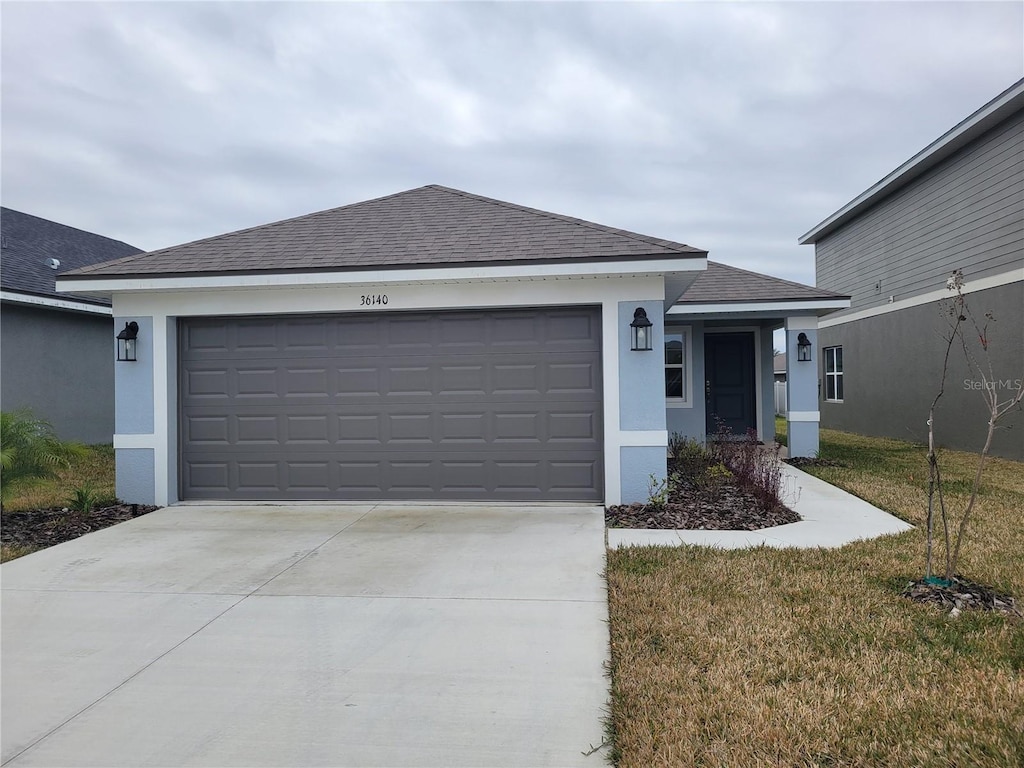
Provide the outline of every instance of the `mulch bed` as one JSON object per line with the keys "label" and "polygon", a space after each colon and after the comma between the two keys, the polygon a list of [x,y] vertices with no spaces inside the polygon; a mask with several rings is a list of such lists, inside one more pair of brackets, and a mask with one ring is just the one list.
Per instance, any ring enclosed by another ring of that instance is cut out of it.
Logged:
{"label": "mulch bed", "polygon": [[965,610],[994,611],[1024,617],[1013,596],[997,592],[985,586],[956,577],[947,584],[930,582],[922,579],[908,583],[902,594],[915,602],[933,605],[949,613],[954,618]]}
{"label": "mulch bed", "polygon": [[119,504],[94,509],[87,515],[65,508],[57,508],[22,511],[4,511],[0,523],[0,539],[1,543],[42,548],[49,547],[151,512],[160,507],[145,505]]}
{"label": "mulch bed", "polygon": [[[615,528],[702,530],[755,530],[797,522],[802,518],[783,504],[767,504],[753,493],[740,486],[733,477],[724,478],[717,484],[694,483],[686,479],[687,473],[683,471],[681,481],[675,487],[666,504],[661,507],[637,503],[607,507],[605,512],[606,526]],[[671,459],[668,466],[669,475],[680,469]]]}

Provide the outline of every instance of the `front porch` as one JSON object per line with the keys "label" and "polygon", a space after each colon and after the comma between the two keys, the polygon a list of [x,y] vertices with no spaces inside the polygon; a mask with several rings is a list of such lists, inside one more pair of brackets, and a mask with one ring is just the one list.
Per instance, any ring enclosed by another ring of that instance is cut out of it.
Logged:
{"label": "front porch", "polygon": [[787,391],[786,414],[790,456],[814,456],[818,450],[820,351],[817,344],[818,317],[849,306],[849,297],[708,261],[708,268],[665,314],[665,373],[666,431],[702,441],[724,430],[740,436],[753,429],[765,443],[775,438],[773,332],[783,328],[785,333]]}

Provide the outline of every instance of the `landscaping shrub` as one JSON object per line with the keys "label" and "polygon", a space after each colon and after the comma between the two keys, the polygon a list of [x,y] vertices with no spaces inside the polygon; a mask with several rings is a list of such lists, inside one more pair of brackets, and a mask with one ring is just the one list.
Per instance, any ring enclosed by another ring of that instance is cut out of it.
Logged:
{"label": "landscaping shrub", "polygon": [[754,494],[768,506],[782,505],[782,472],[779,454],[781,447],[776,441],[772,447],[764,445],[758,438],[756,430],[748,429],[746,435],[738,439],[722,421],[718,420],[716,434],[710,442],[710,454],[713,460],[722,464],[734,475],[740,484]]}
{"label": "landscaping shrub", "polygon": [[84,446],[60,440],[49,423],[34,416],[30,410],[23,409],[12,412],[0,412],[0,505],[8,498],[15,486],[54,475],[58,469],[68,467],[70,458],[84,454]]}

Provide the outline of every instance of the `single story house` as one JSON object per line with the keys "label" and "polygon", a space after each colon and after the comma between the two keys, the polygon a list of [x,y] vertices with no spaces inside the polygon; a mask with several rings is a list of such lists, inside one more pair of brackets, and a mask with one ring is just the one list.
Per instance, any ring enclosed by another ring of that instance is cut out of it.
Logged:
{"label": "single story house", "polygon": [[0,318],[0,406],[5,411],[30,408],[36,416],[49,421],[61,438],[88,443],[111,443],[114,432],[114,408],[113,319],[109,298],[55,292],[56,276],[69,270],[142,252],[129,244],[4,207],[0,209]]}
{"label": "single story house", "polygon": [[[60,278],[60,289],[111,298],[121,335],[135,336],[133,360],[115,364],[118,495],[128,501],[166,504],[185,499],[408,499],[626,502],[647,499],[649,476],[664,477],[667,438],[672,430],[701,438],[716,427],[715,414],[737,432],[752,427],[768,440],[773,436],[772,330],[785,325],[791,361],[814,345],[818,316],[849,305],[845,296],[713,263],[699,248],[432,185],[77,270]],[[812,455],[817,449],[817,377],[814,363],[792,365],[788,414],[791,452]]]}

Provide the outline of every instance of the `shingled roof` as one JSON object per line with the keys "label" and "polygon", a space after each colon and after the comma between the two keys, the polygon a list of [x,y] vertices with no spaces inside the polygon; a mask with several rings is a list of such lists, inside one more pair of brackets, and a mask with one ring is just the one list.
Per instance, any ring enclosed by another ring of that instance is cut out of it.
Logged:
{"label": "shingled roof", "polygon": [[[55,292],[55,278],[71,270],[140,253],[140,249],[123,242],[4,207],[0,211],[0,283],[3,291],[66,301],[73,300],[96,304],[108,304],[111,302],[91,297],[83,297]],[[60,262],[56,269],[50,266],[51,258]]]}
{"label": "shingled roof", "polygon": [[700,273],[696,280],[675,304],[704,304],[770,302],[833,299],[849,299],[846,295],[737,268],[708,260],[706,271]]}
{"label": "shingled roof", "polygon": [[560,262],[582,260],[703,257],[707,252],[676,242],[655,238],[562,215],[538,210],[431,184],[405,192],[192,242],[77,270],[71,278],[237,274],[256,272],[313,271],[505,264],[519,262]]}

